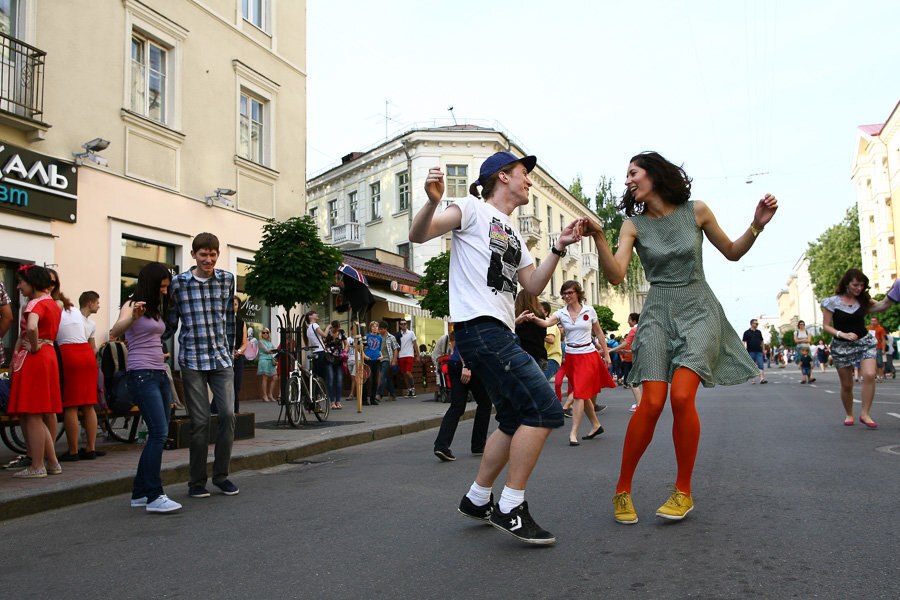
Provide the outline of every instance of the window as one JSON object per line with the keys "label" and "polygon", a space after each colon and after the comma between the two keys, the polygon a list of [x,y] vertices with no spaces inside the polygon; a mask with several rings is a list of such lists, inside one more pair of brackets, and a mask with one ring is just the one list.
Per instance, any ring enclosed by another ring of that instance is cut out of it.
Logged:
{"label": "window", "polygon": [[153,120],[163,123],[167,121],[167,103],[166,99],[168,50],[162,46],[148,38],[133,34],[131,42],[131,91],[130,106],[131,110]]}
{"label": "window", "polygon": [[348,193],[348,222],[353,223],[358,222],[357,218],[358,206],[357,192],[353,191]]}
{"label": "window", "polygon": [[239,152],[240,156],[259,164],[264,164],[265,160],[264,131],[264,115],[265,103],[243,91],[240,96],[240,143]]}
{"label": "window", "polygon": [[537,195],[533,194],[532,197],[532,204],[533,208],[532,213],[534,216],[539,218],[539,200]]}
{"label": "window", "polygon": [[309,215],[316,224],[318,220],[318,208],[317,206],[313,206],[309,208],[308,213]]}
{"label": "window", "polygon": [[405,172],[397,175],[398,203],[397,201],[397,212],[401,212],[409,209],[409,174]]}
{"label": "window", "polygon": [[328,201],[328,235],[331,235],[332,229],[336,226],[337,222],[337,199],[333,199]]}
{"label": "window", "polygon": [[235,295],[239,302],[238,317],[245,322],[247,329],[248,341],[252,338],[260,339],[260,333],[263,328],[269,329],[271,322],[271,316],[269,308],[265,301],[259,298],[251,297],[245,290],[246,277],[252,268],[254,262],[237,258],[236,269],[236,278]]}
{"label": "window", "polygon": [[410,246],[409,241],[405,243],[399,244],[397,246],[397,252],[400,256],[404,257],[404,268],[410,268],[409,261],[410,250]]}
{"label": "window", "polygon": [[370,185],[370,220],[381,219],[381,201],[380,182],[377,182]]}
{"label": "window", "polygon": [[561,213],[560,216],[559,222],[560,226],[558,231],[561,232],[565,229],[566,223],[565,216]]}
{"label": "window", "polygon": [[551,226],[552,222],[552,206],[548,205],[546,211],[547,217],[546,221],[548,229]]}
{"label": "window", "polygon": [[468,188],[467,169],[467,165],[447,165],[446,190],[446,196],[456,198],[466,197]]}
{"label": "window", "polygon": [[266,12],[267,6],[266,0],[242,0],[242,18],[260,29],[265,31],[267,26]]}
{"label": "window", "polygon": [[590,301],[593,304],[597,302],[596,289],[596,283],[592,282],[590,285],[591,294]]}

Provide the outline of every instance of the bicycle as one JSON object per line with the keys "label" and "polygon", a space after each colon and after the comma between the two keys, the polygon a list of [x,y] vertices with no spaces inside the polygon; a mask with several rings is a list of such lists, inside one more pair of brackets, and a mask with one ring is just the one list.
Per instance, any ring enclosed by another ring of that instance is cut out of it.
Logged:
{"label": "bicycle", "polygon": [[[330,412],[330,401],[325,384],[321,377],[314,375],[312,371],[300,365],[298,360],[294,359],[294,368],[289,374],[287,398],[283,396],[279,402],[281,409],[278,419],[275,423],[280,423],[283,414],[291,426],[296,428],[303,424],[309,424],[307,413],[312,413],[319,422],[326,421]],[[308,352],[317,348],[310,346],[299,349]],[[280,349],[279,354],[286,352]]]}

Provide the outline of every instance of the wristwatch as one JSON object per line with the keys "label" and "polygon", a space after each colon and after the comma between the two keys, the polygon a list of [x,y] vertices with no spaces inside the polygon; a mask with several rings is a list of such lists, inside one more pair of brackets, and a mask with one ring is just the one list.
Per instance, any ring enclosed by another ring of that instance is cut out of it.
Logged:
{"label": "wristwatch", "polygon": [[566,256],[567,252],[565,249],[561,251],[557,249],[554,244],[554,246],[551,246],[551,252],[554,254],[559,255],[557,256],[562,257]]}

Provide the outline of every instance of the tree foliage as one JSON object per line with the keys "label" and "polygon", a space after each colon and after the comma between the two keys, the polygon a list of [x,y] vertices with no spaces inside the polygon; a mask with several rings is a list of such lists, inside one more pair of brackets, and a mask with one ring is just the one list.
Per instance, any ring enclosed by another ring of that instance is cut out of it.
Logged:
{"label": "tree foliage", "polygon": [[778,332],[774,325],[770,325],[769,327],[770,341],[770,345],[775,346],[779,344],[780,337]]}
{"label": "tree foliage", "polygon": [[246,276],[245,289],[250,295],[264,299],[271,306],[281,306],[288,310],[296,303],[310,303],[320,301],[328,292],[334,281],[335,272],[342,262],[342,255],[338,249],[324,244],[319,238],[317,228],[312,218],[308,216],[293,217],[283,221],[268,220],[264,227],[260,247],[254,255],[254,263]]}
{"label": "tree foliage", "polygon": [[816,298],[821,300],[832,295],[840,279],[849,268],[862,269],[858,209],[854,204],[847,212],[845,217],[840,223],[829,228],[814,242],[810,242],[806,254],[809,261],[809,272]]}
{"label": "tree foliage", "polygon": [[[890,332],[896,331],[900,326],[900,304],[894,303],[888,310],[883,313],[873,315],[878,317],[882,327],[887,331]],[[873,300],[882,300],[886,295],[880,293],[873,296]]]}
{"label": "tree foliage", "polygon": [[416,288],[421,291],[427,290],[427,294],[418,301],[420,307],[429,311],[434,318],[449,317],[449,275],[450,255],[449,251],[445,251],[428,260],[425,264],[425,272]]}
{"label": "tree foliage", "polygon": [[796,343],[793,329],[785,331],[782,335],[782,345],[788,348],[792,348],[796,347]]}
{"label": "tree foliage", "polygon": [[618,322],[614,320],[613,310],[606,306],[600,305],[593,305],[594,309],[597,314],[599,325],[607,336],[611,333],[617,331],[621,325]]}

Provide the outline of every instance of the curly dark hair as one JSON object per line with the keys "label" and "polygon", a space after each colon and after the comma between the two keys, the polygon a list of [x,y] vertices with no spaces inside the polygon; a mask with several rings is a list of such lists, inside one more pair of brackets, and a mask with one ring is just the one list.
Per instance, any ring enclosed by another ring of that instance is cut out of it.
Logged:
{"label": "curly dark hair", "polygon": [[862,308],[867,312],[871,306],[872,302],[869,292],[869,278],[859,269],[852,268],[847,270],[840,280],[835,290],[835,294],[840,295],[847,293],[851,282],[855,280],[859,281],[863,283],[863,289],[857,298]]}
{"label": "curly dark hair", "polygon": [[[687,175],[682,166],[678,166],[670,162],[658,153],[653,151],[646,151],[632,157],[629,164],[633,164],[645,170],[653,183],[654,190],[669,204],[678,205],[685,203],[690,197],[692,179]],[[627,217],[642,214],[646,208],[645,203],[636,201],[631,191],[627,188],[616,208],[624,211]]]}

